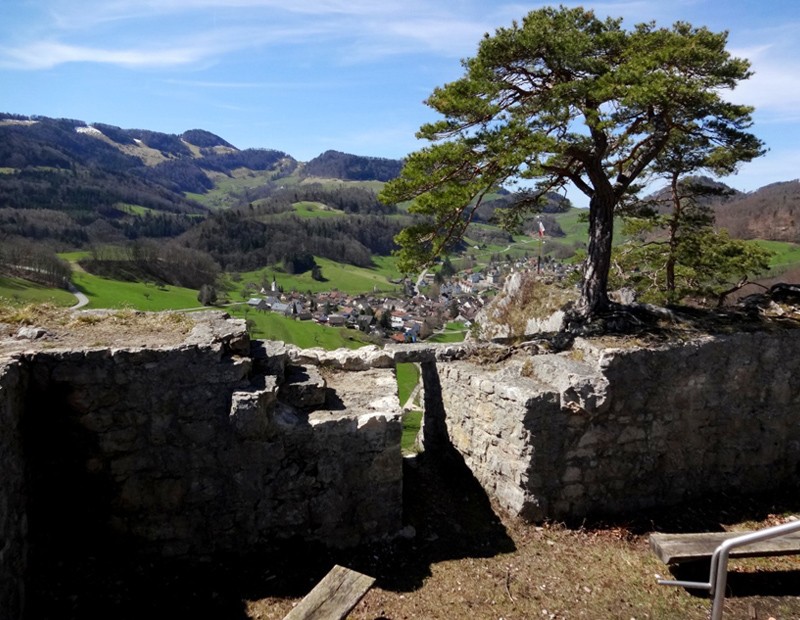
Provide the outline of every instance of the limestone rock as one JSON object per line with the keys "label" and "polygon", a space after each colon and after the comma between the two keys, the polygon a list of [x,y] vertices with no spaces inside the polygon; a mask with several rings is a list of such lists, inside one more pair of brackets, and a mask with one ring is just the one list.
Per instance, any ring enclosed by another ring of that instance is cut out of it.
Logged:
{"label": "limestone rock", "polygon": [[17,332],[15,337],[20,340],[37,340],[49,335],[49,331],[41,327],[31,326],[22,326]]}
{"label": "limestone rock", "polygon": [[315,366],[289,366],[285,380],[280,389],[280,398],[298,408],[307,409],[323,406],[326,400],[326,381]]}

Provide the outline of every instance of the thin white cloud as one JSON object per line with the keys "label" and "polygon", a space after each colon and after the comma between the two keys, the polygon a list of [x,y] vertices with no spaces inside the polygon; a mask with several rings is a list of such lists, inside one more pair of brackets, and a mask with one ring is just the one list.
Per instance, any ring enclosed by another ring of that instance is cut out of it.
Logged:
{"label": "thin white cloud", "polygon": [[203,62],[214,61],[224,54],[266,45],[277,45],[301,42],[329,35],[330,29],[313,25],[292,27],[278,25],[269,29],[253,26],[209,29],[186,36],[166,36],[162,33],[154,32],[149,38],[146,34],[137,37],[137,44],[125,47],[123,35],[119,35],[117,44],[111,44],[105,38],[94,44],[77,45],[62,41],[57,38],[45,39],[15,47],[0,47],[0,67],[4,68],[29,70],[48,69],[62,64],[78,62],[109,64],[130,68],[161,68],[182,66]]}
{"label": "thin white cloud", "polygon": [[72,45],[55,42],[40,42],[18,48],[2,50],[0,65],[9,68],[48,69],[65,63],[82,62],[105,64],[111,64],[128,67],[157,67],[183,65],[196,62],[206,56],[207,52],[201,48],[193,47],[175,47],[161,50],[139,49],[116,50]]}
{"label": "thin white cloud", "polygon": [[[384,3],[370,0],[115,0],[50,4],[49,19],[38,21],[21,44],[0,49],[0,65],[25,69],[50,68],[66,62],[103,62],[129,67],[152,67],[179,66],[200,60],[213,61],[224,53],[282,43],[333,42],[331,57],[348,64],[394,55],[421,52],[450,57],[459,57],[474,52],[475,43],[486,32],[506,23],[490,10],[481,9],[457,15],[459,4],[434,6],[416,2]],[[187,32],[192,32],[206,53],[185,40]],[[250,32],[243,32],[242,24],[246,24]]]}
{"label": "thin white cloud", "polygon": [[414,10],[412,2],[402,6],[370,0],[136,0],[100,1],[85,0],[81,3],[59,4],[57,8],[51,8],[50,14],[55,24],[64,29],[88,29],[100,24],[118,21],[178,15],[202,15],[217,16],[221,20],[227,20],[238,16],[256,19],[266,11],[271,15],[301,15],[308,18],[338,16],[352,16],[360,19],[378,16],[400,15]]}
{"label": "thin white cloud", "polygon": [[312,90],[319,91],[328,88],[339,88],[343,85],[341,81],[332,81],[328,82],[320,81],[307,81],[309,82],[295,81],[245,82],[217,81],[173,79],[167,79],[164,83],[197,88],[227,90],[271,90],[275,89],[288,90]]}

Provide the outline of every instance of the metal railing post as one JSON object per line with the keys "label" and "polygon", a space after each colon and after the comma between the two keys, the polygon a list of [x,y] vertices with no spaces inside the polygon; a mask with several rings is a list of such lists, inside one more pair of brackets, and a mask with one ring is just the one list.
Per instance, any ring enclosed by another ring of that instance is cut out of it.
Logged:
{"label": "metal railing post", "polygon": [[688,588],[707,589],[713,597],[713,602],[710,620],[721,620],[723,612],[726,591],[729,555],[732,549],[783,536],[800,530],[800,519],[754,532],[746,533],[723,542],[717,547],[712,555],[708,582],[693,582],[658,579],[658,584],[663,585],[670,585]]}
{"label": "metal railing post", "polygon": [[726,591],[729,553],[732,549],[775,538],[800,530],[800,521],[794,521],[755,532],[745,534],[725,541],[717,547],[712,558],[710,581],[712,585],[711,593],[714,595],[714,599],[711,614],[711,620],[721,620],[722,616]]}

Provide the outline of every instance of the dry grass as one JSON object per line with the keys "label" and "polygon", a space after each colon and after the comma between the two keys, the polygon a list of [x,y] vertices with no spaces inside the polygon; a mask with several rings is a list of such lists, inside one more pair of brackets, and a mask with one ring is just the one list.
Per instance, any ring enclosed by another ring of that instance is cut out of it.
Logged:
{"label": "dry grass", "polygon": [[[194,321],[186,314],[174,312],[142,312],[128,309],[118,310],[73,311],[46,304],[32,304],[20,307],[0,305],[0,351],[17,349],[24,347],[58,348],[96,346],[158,346],[181,343],[194,325]],[[27,326],[40,327],[47,331],[45,335],[35,340],[19,340],[14,337],[19,328]]]}
{"label": "dry grass", "polygon": [[[552,283],[534,272],[527,272],[519,274],[521,281],[518,289],[510,292],[505,289],[498,294],[492,302],[487,313],[490,323],[508,327],[507,338],[519,338],[525,335],[528,321],[532,319],[546,319],[571,301],[575,301],[577,297],[576,291],[572,288],[566,288],[560,285]],[[487,329],[493,330],[490,324]]]}

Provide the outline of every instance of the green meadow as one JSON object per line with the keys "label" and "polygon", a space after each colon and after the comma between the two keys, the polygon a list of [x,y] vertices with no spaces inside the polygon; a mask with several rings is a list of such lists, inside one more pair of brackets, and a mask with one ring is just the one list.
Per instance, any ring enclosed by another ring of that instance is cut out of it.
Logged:
{"label": "green meadow", "polygon": [[301,217],[312,218],[322,218],[341,217],[347,214],[340,210],[329,207],[323,203],[310,201],[302,201],[293,204],[294,214]]}
{"label": "green meadow", "polygon": [[451,322],[446,324],[443,330],[430,337],[427,341],[437,343],[449,343],[462,342],[466,336],[468,330],[462,322]]}
{"label": "green meadow", "polygon": [[138,282],[126,282],[108,279],[93,275],[83,271],[73,271],[73,284],[90,299],[89,308],[127,308],[146,311],[175,310],[179,309],[196,308],[200,305],[197,299],[197,291],[191,289],[171,286],[164,286]]}
{"label": "green meadow", "polygon": [[398,363],[396,366],[396,373],[398,388],[398,396],[401,406],[405,405],[419,381],[420,373],[418,366],[412,363]]}
{"label": "green meadow", "polygon": [[316,257],[316,262],[321,268],[323,280],[319,281],[313,279],[310,272],[299,274],[288,274],[272,268],[264,268],[256,271],[239,273],[235,279],[228,277],[226,287],[231,293],[231,301],[237,301],[242,297],[237,293],[244,290],[249,285],[259,291],[262,284],[270,284],[274,277],[277,283],[285,292],[292,291],[319,293],[334,290],[350,294],[356,294],[373,292],[396,293],[401,291],[401,286],[390,282],[389,279],[399,279],[402,275],[397,271],[393,257],[374,257],[375,268],[368,269],[340,263],[327,259]]}
{"label": "green meadow", "polygon": [[70,307],[76,303],[76,299],[74,295],[62,289],[48,287],[23,279],[11,277],[0,276],[0,304],[24,305],[49,303],[58,306]]}
{"label": "green meadow", "polygon": [[758,245],[763,248],[768,250],[774,254],[770,259],[770,269],[772,273],[778,274],[789,268],[797,266],[800,262],[800,244],[776,241],[755,240],[750,242]]}
{"label": "green meadow", "polygon": [[244,319],[248,322],[250,334],[254,338],[259,339],[283,341],[304,348],[320,347],[327,350],[339,348],[347,348],[354,349],[370,344],[369,340],[359,331],[345,328],[336,328],[324,326],[312,321],[300,321],[285,317],[268,311],[264,312],[256,310],[244,304],[234,304],[224,308],[231,316]]}

